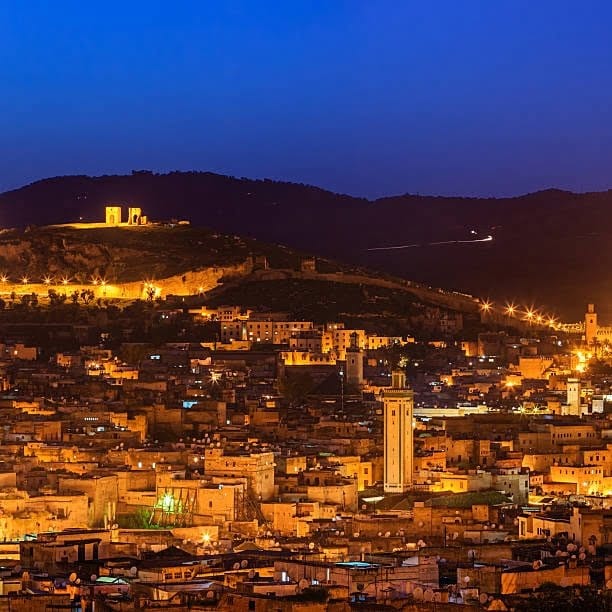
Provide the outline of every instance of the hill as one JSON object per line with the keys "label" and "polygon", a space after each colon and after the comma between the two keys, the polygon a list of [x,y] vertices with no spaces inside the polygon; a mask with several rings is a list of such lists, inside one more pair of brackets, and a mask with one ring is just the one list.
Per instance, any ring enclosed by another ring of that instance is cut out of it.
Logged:
{"label": "hill", "polygon": [[[103,227],[81,223],[0,231],[0,292],[4,299],[18,300],[33,293],[45,299],[50,290],[71,296],[84,290],[94,291],[91,299],[121,299],[150,298],[155,295],[176,296],[170,303],[181,306],[236,304],[262,311],[286,311],[291,317],[321,322],[340,320],[373,331],[398,335],[431,331],[431,321],[441,313],[461,312],[470,328],[480,327],[478,305],[470,296],[436,290],[386,275],[373,274],[362,268],[338,263],[328,259],[317,259],[316,270],[309,266],[302,268],[303,261],[313,261],[310,257],[286,247],[188,225],[166,224],[125,227]],[[153,296],[146,291],[155,288]]]}
{"label": "hill", "polygon": [[0,195],[0,220],[5,227],[100,219],[104,205],[111,202],[141,206],[151,219],[186,218],[220,232],[242,235],[303,250],[428,284],[501,300],[513,300],[546,305],[568,319],[579,319],[587,301],[597,301],[604,317],[612,320],[612,303],[607,306],[612,284],[608,271],[612,262],[612,247],[607,238],[612,230],[612,192],[576,194],[558,190],[548,190],[513,198],[464,198],[405,195],[372,201],[336,194],[315,187],[265,180],[251,180],[197,172],[158,174],[143,171],[124,176],[72,176],[46,179]]}

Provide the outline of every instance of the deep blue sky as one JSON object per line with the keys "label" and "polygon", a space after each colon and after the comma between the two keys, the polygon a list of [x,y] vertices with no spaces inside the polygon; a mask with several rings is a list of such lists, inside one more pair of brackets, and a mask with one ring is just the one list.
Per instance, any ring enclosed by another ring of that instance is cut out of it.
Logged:
{"label": "deep blue sky", "polygon": [[515,194],[553,186],[585,191],[612,188],[612,3],[607,1],[519,0],[421,0],[322,0],[236,1],[180,0],[0,1],[0,191],[43,177],[76,173],[121,173],[136,169],[198,169],[251,177],[268,177],[312,183],[343,192],[371,196],[406,192],[440,194]]}

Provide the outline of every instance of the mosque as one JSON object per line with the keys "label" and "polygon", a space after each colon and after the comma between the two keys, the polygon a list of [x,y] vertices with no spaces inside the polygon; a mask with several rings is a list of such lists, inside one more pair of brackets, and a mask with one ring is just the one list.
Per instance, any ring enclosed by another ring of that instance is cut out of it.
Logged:
{"label": "mosque", "polygon": [[585,314],[585,341],[587,345],[598,344],[612,344],[612,326],[600,326],[598,323],[597,312],[596,314],[594,304],[588,304],[586,313]]}

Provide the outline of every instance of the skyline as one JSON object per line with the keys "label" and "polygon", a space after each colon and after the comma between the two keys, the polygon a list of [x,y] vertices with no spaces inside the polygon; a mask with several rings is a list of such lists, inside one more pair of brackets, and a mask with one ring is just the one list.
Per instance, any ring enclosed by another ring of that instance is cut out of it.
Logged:
{"label": "skyline", "polygon": [[132,169],[209,171],[225,174],[308,183],[339,192],[371,198],[408,192],[432,195],[511,196],[553,187],[580,192],[605,190],[611,186],[608,169],[612,138],[611,106],[612,86],[606,80],[612,52],[605,27],[612,8],[601,2],[590,2],[588,15],[569,2],[469,4],[365,2],[269,3],[235,2],[213,7],[190,1],[168,11],[162,2],[106,3],[103,9],[67,1],[53,7],[41,2],[0,8],[0,54],[5,92],[0,104],[0,122],[5,144],[0,159],[0,192],[54,175],[129,173]]}

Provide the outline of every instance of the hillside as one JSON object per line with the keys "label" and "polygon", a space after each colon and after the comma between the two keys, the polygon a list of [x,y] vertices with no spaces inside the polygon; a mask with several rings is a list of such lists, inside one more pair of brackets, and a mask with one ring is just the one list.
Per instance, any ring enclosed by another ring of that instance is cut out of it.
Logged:
{"label": "hillside", "polygon": [[169,224],[114,228],[77,224],[0,231],[0,278],[0,291],[5,299],[14,293],[18,296],[34,293],[44,298],[50,290],[71,295],[75,290],[92,289],[95,299],[145,299],[149,283],[164,296],[178,296],[170,302],[179,306],[238,304],[261,311],[286,311],[293,317],[325,322],[331,320],[350,322],[374,331],[403,335],[419,329],[426,331],[426,317],[434,311],[461,312],[471,326],[479,326],[478,306],[473,299],[456,293],[433,290],[404,280],[324,259],[317,259],[316,269],[302,269],[301,264],[308,256],[286,247],[191,226]]}
{"label": "hillside", "polygon": [[[452,198],[407,195],[371,201],[335,194],[315,187],[264,180],[240,179],[207,173],[173,173],[161,175],[138,171],[132,175],[94,177],[74,176],[49,179],[0,195],[0,218],[5,227],[100,219],[104,204],[111,202],[141,206],[151,219],[186,218],[219,232],[248,236],[382,271],[416,281],[496,299],[523,301],[547,306],[568,319],[579,319],[587,301],[597,302],[604,319],[612,319],[612,304],[607,305],[612,285],[608,272],[612,259],[612,246],[606,238],[612,230],[612,192],[577,194],[555,190],[502,199]],[[388,246],[401,247],[389,250],[369,250]]]}

